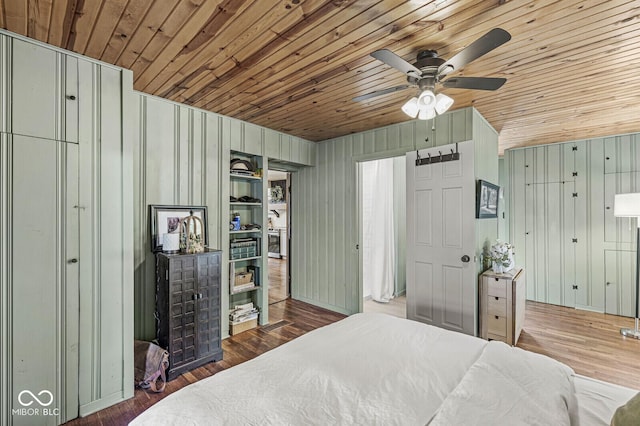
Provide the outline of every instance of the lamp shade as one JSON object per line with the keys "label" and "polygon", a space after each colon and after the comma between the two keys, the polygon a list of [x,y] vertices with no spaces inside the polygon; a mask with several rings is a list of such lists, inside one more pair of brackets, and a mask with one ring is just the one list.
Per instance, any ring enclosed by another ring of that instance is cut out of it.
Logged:
{"label": "lamp shade", "polygon": [[406,114],[412,118],[416,118],[418,114],[419,110],[418,103],[418,99],[417,97],[413,97],[405,103],[402,107],[402,111]]}
{"label": "lamp shade", "polygon": [[616,194],[614,201],[614,216],[619,217],[640,217],[640,193],[625,193],[623,194]]}
{"label": "lamp shade", "polygon": [[420,111],[418,115],[418,119],[423,120],[428,120],[433,118],[436,116],[436,112],[434,108],[424,107],[425,108],[420,108]]}
{"label": "lamp shade", "polygon": [[425,90],[419,95],[418,100],[418,105],[420,109],[429,108],[435,108],[436,98],[433,92],[429,90]]}
{"label": "lamp shade", "polygon": [[438,114],[442,114],[445,112],[453,105],[454,101],[453,99],[442,93],[440,93],[436,96],[436,100],[435,109]]}

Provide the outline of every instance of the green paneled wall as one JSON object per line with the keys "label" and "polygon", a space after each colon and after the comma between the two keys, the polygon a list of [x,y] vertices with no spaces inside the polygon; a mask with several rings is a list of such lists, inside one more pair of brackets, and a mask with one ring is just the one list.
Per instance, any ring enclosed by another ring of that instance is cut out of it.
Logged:
{"label": "green paneled wall", "polygon": [[622,135],[520,149],[508,150],[505,157],[509,178],[509,231],[515,247],[517,263],[525,266],[527,275],[527,299],[633,317],[633,302],[635,295],[635,257],[631,255],[635,252],[635,220],[613,217],[613,200],[616,193],[640,191],[640,134]]}
{"label": "green paneled wall", "polygon": [[[294,170],[315,163],[315,144],[298,138],[238,120],[137,92],[134,97],[133,117],[137,130],[134,152],[135,173],[134,178],[134,217],[133,221],[135,277],[135,337],[141,339],[155,339],[155,256],[150,252],[149,204],[178,205],[204,205],[208,207],[208,222],[209,246],[223,249],[223,265],[228,259],[228,232],[229,161],[231,150],[257,155],[265,155],[283,167]],[[222,267],[222,335],[228,335],[228,268]],[[268,318],[266,302],[262,320]]]}
{"label": "green paneled wall", "polygon": [[[127,110],[133,85],[131,72],[70,53],[12,34],[0,33],[1,118],[0,191],[0,237],[1,288],[0,317],[1,340],[0,391],[2,424],[50,424],[93,412],[133,396],[133,278],[131,178],[132,166],[130,127]],[[50,390],[61,416],[12,416],[12,408],[18,408],[17,393],[23,390],[37,391]]]}
{"label": "green paneled wall", "polygon": [[[329,140],[318,144],[315,167],[302,170],[292,176],[292,213],[297,223],[293,233],[291,251],[297,255],[292,264],[292,294],[294,298],[348,314],[359,312],[361,303],[357,244],[359,244],[357,208],[357,162],[403,155],[408,151],[474,139],[477,133],[478,143],[483,147],[476,159],[479,176],[497,183],[497,135],[474,108],[465,108],[437,117],[434,128],[431,121],[411,121]],[[482,222],[478,232],[482,240],[494,240],[497,234],[495,219]],[[479,245],[476,255],[480,254],[483,248]]]}
{"label": "green paneled wall", "polygon": [[394,198],[393,202],[394,210],[394,230],[396,241],[395,245],[396,261],[396,280],[395,295],[402,295],[406,293],[406,219],[406,158],[404,156],[394,158]]}

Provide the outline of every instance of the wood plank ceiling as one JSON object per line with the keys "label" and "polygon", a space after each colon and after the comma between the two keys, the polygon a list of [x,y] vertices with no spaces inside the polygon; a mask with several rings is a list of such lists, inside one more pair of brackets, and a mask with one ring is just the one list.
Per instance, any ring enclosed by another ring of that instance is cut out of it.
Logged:
{"label": "wood plank ceiling", "polygon": [[407,90],[358,103],[351,100],[355,96],[405,83],[403,75],[368,56],[372,51],[386,47],[412,63],[418,50],[436,49],[441,57],[449,58],[490,29],[501,26],[512,34],[512,40],[453,75],[507,77],[507,84],[495,92],[449,89],[443,91],[456,100],[453,109],[474,105],[500,133],[500,149],[640,131],[640,3],[636,0],[490,0],[8,0],[0,0],[0,26],[16,33],[133,70],[136,90],[192,105],[316,141],[408,120],[399,107],[415,91]]}

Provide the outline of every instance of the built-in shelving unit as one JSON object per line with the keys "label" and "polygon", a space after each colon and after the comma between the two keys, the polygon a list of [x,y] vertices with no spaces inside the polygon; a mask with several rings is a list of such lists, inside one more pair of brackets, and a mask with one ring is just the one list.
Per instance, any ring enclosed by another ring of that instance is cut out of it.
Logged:
{"label": "built-in shelving unit", "polygon": [[[229,231],[229,309],[233,310],[235,306],[251,303],[260,310],[260,316],[265,312],[264,300],[269,300],[262,294],[268,290],[262,284],[266,282],[264,263],[266,253],[263,253],[263,240],[266,236],[264,222],[266,202],[264,198],[266,181],[261,174],[263,167],[263,160],[261,156],[251,155],[231,150],[231,160],[240,159],[249,163],[253,166],[254,174],[238,173],[230,172]],[[240,229],[234,229],[234,217],[240,217]],[[246,196],[249,201],[234,201]]]}

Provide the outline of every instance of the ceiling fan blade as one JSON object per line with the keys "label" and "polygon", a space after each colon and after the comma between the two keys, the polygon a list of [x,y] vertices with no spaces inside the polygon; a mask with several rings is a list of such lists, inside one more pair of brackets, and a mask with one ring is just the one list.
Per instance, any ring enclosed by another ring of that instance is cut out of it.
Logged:
{"label": "ceiling fan blade", "polygon": [[454,77],[440,83],[445,87],[450,88],[470,89],[481,90],[497,90],[506,82],[506,78],[496,78],[474,77]]}
{"label": "ceiling fan blade", "polygon": [[445,75],[453,71],[459,70],[467,64],[505,43],[511,39],[511,35],[506,31],[500,28],[495,28],[490,31],[472,43],[438,68],[438,75]]}
{"label": "ceiling fan blade", "polygon": [[390,88],[376,91],[363,95],[353,98],[353,101],[359,102],[375,97],[396,92],[402,90],[412,87],[411,85],[402,85],[400,86],[392,87]]}
{"label": "ceiling fan blade", "polygon": [[400,57],[394,53],[386,49],[383,49],[372,52],[371,56],[400,71],[406,75],[414,75],[417,77],[421,77],[421,71],[417,68]]}

